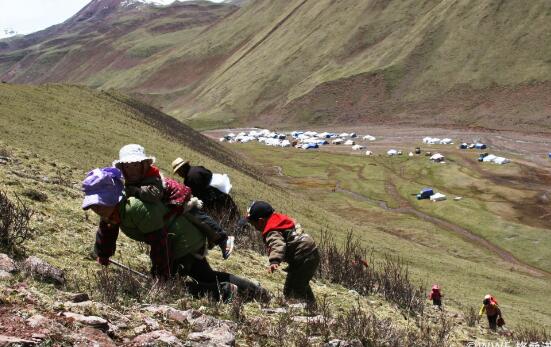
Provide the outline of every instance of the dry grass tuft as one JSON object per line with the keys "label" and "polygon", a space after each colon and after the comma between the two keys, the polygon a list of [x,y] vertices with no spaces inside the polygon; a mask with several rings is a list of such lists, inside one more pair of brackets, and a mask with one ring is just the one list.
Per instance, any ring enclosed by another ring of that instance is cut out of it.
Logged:
{"label": "dry grass tuft", "polygon": [[24,242],[33,236],[33,231],[29,225],[33,212],[27,205],[16,196],[16,201],[14,202],[10,200],[5,192],[0,190],[0,248],[5,252],[12,255]]}

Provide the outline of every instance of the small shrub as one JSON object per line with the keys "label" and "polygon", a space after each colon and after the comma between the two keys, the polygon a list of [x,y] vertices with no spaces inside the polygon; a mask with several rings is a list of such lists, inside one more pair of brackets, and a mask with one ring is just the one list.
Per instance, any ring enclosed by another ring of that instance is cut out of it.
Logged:
{"label": "small shrub", "polygon": [[23,190],[22,194],[32,200],[40,202],[44,202],[48,200],[48,196],[44,193],[31,188],[30,188]]}
{"label": "small shrub", "polygon": [[[308,322],[306,327],[306,331],[308,336],[320,336],[326,341],[329,339],[332,333],[331,328],[333,317],[332,311],[326,296],[324,296],[318,303],[316,310],[318,314],[323,318],[319,320],[313,320]],[[315,312],[309,312],[308,316],[313,316]]]}
{"label": "small shrub", "polygon": [[127,271],[111,269],[104,267],[95,273],[91,283],[93,287],[90,292],[98,292],[102,300],[102,301],[111,304],[121,304],[131,300],[141,302],[146,293],[145,286],[140,281]]}
{"label": "small shrub", "polygon": [[0,191],[0,247],[7,253],[12,253],[21,245],[33,235],[33,230],[30,228],[29,223],[34,212],[29,208],[16,196],[16,202],[10,201],[5,192]]}
{"label": "small shrub", "polygon": [[376,317],[374,314],[368,313],[358,305],[344,312],[336,317],[334,330],[338,332],[338,337],[342,339],[357,339],[365,346],[401,346],[405,344],[407,336],[405,332],[395,327],[390,320],[386,319],[382,320]]}
{"label": "small shrub", "polygon": [[5,148],[0,148],[0,157],[7,157],[7,158],[11,157],[11,154],[9,150]]}
{"label": "small shrub", "polygon": [[475,307],[470,306],[467,310],[464,315],[467,326],[472,327],[477,326],[480,320],[480,317]]}
{"label": "small shrub", "polygon": [[354,290],[363,295],[378,293],[383,295],[387,301],[393,302],[403,309],[414,315],[422,315],[425,307],[425,289],[414,285],[409,277],[409,271],[407,265],[399,258],[387,256],[380,262],[375,262],[372,255],[356,240],[350,231],[343,247],[339,247],[334,240],[328,233],[324,232],[319,243],[321,257],[320,274],[322,278]]}
{"label": "small shrub", "polygon": [[239,295],[235,295],[232,299],[230,307],[230,315],[231,319],[237,322],[244,322],[246,321],[246,317],[244,311],[244,302],[243,298]]}
{"label": "small shrub", "polygon": [[417,324],[419,329],[415,332],[409,334],[409,345],[422,347],[445,346],[449,346],[449,338],[453,327],[453,323],[449,317],[446,314],[442,313],[435,324],[431,324],[429,320],[418,319]]}
{"label": "small shrub", "polygon": [[513,332],[514,339],[518,341],[523,342],[529,343],[531,342],[535,343],[539,343],[543,345],[549,341],[551,341],[551,331],[547,330],[547,328],[542,326],[532,324],[530,325],[525,325],[520,327]]}

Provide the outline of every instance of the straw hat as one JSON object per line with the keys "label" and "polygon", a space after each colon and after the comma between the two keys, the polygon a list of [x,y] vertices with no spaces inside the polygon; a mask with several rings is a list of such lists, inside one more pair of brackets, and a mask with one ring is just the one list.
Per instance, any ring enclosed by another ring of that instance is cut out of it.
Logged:
{"label": "straw hat", "polygon": [[179,157],[172,162],[173,173],[175,173],[183,166],[190,163],[188,162],[190,161],[185,161],[185,160]]}

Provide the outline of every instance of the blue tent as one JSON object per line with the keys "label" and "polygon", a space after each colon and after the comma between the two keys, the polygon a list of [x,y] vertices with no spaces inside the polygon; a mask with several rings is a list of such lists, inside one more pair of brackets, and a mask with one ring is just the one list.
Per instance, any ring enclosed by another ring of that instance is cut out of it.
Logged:
{"label": "blue tent", "polygon": [[482,143],[476,143],[475,146],[476,149],[486,149],[487,147],[487,145]]}
{"label": "blue tent", "polygon": [[315,143],[306,143],[308,144],[303,144],[301,148],[304,149],[315,149],[320,147]]}
{"label": "blue tent", "polygon": [[551,160],[551,152],[550,153],[549,151],[548,156]]}
{"label": "blue tent", "polygon": [[420,194],[417,195],[417,199],[419,200],[424,199],[429,199],[434,193],[433,189],[431,188],[423,188],[420,193]]}

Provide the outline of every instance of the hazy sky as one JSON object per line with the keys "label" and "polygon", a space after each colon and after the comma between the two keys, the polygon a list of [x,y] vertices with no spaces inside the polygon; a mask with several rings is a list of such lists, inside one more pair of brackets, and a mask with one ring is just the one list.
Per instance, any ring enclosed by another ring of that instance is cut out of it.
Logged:
{"label": "hazy sky", "polygon": [[[0,0],[0,30],[5,29],[12,29],[21,34],[26,34],[40,30],[55,24],[61,23],[73,15],[92,0]],[[216,3],[222,0],[215,0]],[[169,0],[160,0],[164,2]]]}

